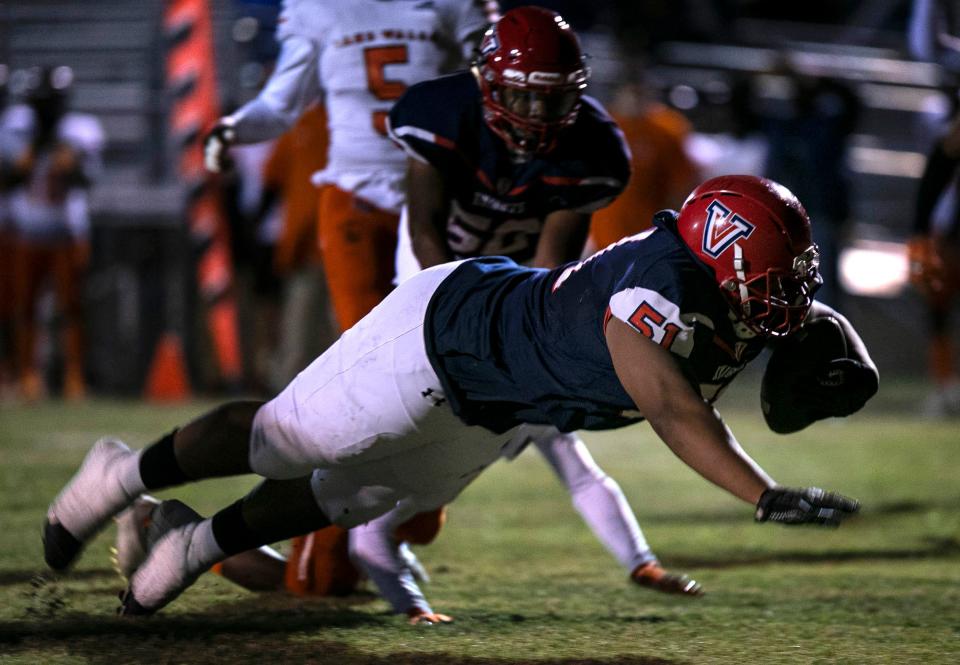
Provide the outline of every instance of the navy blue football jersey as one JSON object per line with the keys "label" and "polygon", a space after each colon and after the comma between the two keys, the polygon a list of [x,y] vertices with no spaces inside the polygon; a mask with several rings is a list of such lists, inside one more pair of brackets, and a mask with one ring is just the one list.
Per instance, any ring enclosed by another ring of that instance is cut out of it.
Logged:
{"label": "navy blue football jersey", "polygon": [[623,190],[629,177],[629,153],[618,126],[595,100],[584,96],[575,124],[565,130],[553,151],[516,163],[503,141],[488,128],[482,116],[482,95],[472,73],[463,72],[410,86],[389,113],[389,133],[413,158],[429,163],[443,174],[453,202],[447,224],[447,242],[457,258],[504,254],[522,263],[533,257],[545,217],[553,211],[570,209],[589,213],[608,204]]}
{"label": "navy blue football jersey", "polygon": [[675,214],[667,210],[657,216],[653,230],[624,239],[581,262],[568,264],[551,270],[522,267],[504,257],[485,257],[465,262],[442,283],[432,299],[427,314],[426,339],[428,354],[454,410],[466,422],[501,432],[519,423],[551,424],[563,431],[616,428],[643,419],[618,379],[605,341],[605,325],[614,316],[670,351],[690,384],[711,403],[725,386],[762,350],[765,340],[736,325],[730,309],[708,269],[698,262],[676,233]]}

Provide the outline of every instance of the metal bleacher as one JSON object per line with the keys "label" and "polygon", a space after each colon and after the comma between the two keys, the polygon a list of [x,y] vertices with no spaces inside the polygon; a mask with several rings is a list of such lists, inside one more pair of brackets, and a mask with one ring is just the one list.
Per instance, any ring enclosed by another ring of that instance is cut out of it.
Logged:
{"label": "metal bleacher", "polygon": [[[157,335],[171,324],[171,310],[183,328],[190,319],[188,281],[177,282],[177,274],[188,280],[192,256],[185,239],[184,205],[186,190],[177,178],[174,162],[175,148],[168,137],[167,122],[169,99],[164,89],[164,41],[162,21],[165,0],[83,0],[5,0],[0,3],[0,62],[10,67],[12,101],[16,101],[15,74],[42,65],[68,65],[74,72],[70,109],[98,117],[107,137],[103,158],[104,170],[91,189],[90,203],[93,232],[93,256],[85,291],[90,381],[97,391],[128,394],[140,391]],[[212,0],[215,28],[222,34],[233,10],[229,0]]]}
{"label": "metal bleacher", "polygon": [[[917,185],[933,135],[934,126],[949,105],[942,72],[936,64],[912,61],[906,54],[903,34],[865,34],[860,42],[843,41],[832,43],[803,26],[792,25],[778,33],[778,25],[754,24],[740,32],[757,36],[752,42],[735,45],[678,43],[664,44],[654,73],[662,86],[689,85],[702,92],[719,80],[728,81],[737,74],[760,75],[770,71],[772,60],[787,52],[800,72],[839,79],[851,87],[863,102],[863,112],[850,144],[849,163],[852,174],[853,196],[848,243],[861,240],[903,243],[911,233]],[[842,309],[856,323],[884,372],[907,375],[922,373],[925,363],[923,342],[904,344],[902,340],[924,340],[927,320],[921,301],[912,289],[906,288],[894,297],[878,298],[846,294]],[[709,110],[701,108],[701,116],[690,114],[696,127],[709,126]],[[776,96],[776,85],[771,85],[765,94]]]}
{"label": "metal bleacher", "polygon": [[[90,194],[94,225],[160,225],[178,222],[183,193],[170,166],[165,124],[168,101],[163,89],[164,66],[162,24],[163,0],[87,0],[78,3],[65,0],[7,0],[0,4],[0,62],[6,63],[12,72],[39,65],[69,65],[75,74],[70,106],[73,110],[94,115],[102,122],[107,138],[104,160],[105,171]],[[230,11],[227,0],[211,2],[215,13],[222,17]]]}

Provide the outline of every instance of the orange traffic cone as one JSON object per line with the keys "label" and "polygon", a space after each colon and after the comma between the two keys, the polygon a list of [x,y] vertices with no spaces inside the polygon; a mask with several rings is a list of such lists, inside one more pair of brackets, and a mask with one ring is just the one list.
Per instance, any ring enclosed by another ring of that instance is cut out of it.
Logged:
{"label": "orange traffic cone", "polygon": [[190,388],[186,370],[182,345],[177,335],[170,333],[164,333],[158,340],[145,385],[144,396],[148,401],[165,402],[185,400],[190,397]]}

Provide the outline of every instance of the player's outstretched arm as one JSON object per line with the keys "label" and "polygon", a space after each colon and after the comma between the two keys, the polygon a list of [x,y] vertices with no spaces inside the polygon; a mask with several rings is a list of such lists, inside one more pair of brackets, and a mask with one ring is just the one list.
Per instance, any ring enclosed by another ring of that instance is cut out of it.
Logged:
{"label": "player's outstretched arm", "polygon": [[[834,523],[857,510],[858,506],[853,500],[834,501],[819,490],[790,490],[779,487],[741,447],[714,409],[709,407],[687,382],[669,352],[645,337],[618,319],[612,318],[607,325],[606,338],[616,372],[623,386],[659,436],[678,457],[703,477],[741,499],[758,507],[758,520],[790,523]],[[788,496],[793,510],[768,510],[770,497]],[[829,522],[821,519],[824,500],[832,511]],[[803,501],[793,501],[794,492],[809,493]]]}
{"label": "player's outstretched arm", "polygon": [[317,100],[320,92],[317,80],[316,65],[318,56],[316,44],[312,40],[296,35],[290,35],[283,40],[275,68],[264,87],[255,98],[230,115],[222,118],[213,126],[204,138],[204,166],[211,172],[221,172],[230,168],[229,149],[231,145],[251,143],[277,138],[291,127],[310,104]]}
{"label": "player's outstretched arm", "polygon": [[744,451],[714,410],[709,407],[691,387],[668,352],[617,318],[611,318],[607,326],[606,338],[617,375],[626,390],[655,431],[677,456],[702,476],[734,495],[755,505],[765,491],[775,486],[774,482]]}

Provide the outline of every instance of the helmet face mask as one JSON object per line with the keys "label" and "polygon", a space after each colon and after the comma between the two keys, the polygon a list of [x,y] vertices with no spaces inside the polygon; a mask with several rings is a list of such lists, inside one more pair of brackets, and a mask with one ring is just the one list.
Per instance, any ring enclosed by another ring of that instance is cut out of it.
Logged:
{"label": "helmet face mask", "polygon": [[562,130],[575,122],[589,74],[577,38],[568,24],[558,14],[539,7],[521,7],[508,12],[485,34],[474,69],[482,94],[484,119],[491,130],[505,142],[513,154],[522,157],[545,153],[553,149]]}
{"label": "helmet face mask", "polygon": [[768,337],[783,337],[797,330],[807,317],[816,290],[822,282],[819,272],[819,250],[811,241],[809,220],[802,206],[789,190],[771,181],[751,176],[724,176],[703,182],[688,198],[681,210],[677,225],[680,235],[699,260],[710,269],[736,317],[754,333]]}
{"label": "helmet face mask", "polygon": [[814,257],[812,267],[788,272],[770,269],[763,273],[754,275],[745,281],[728,279],[721,286],[732,306],[739,314],[742,321],[755,333],[769,337],[780,337],[791,333],[801,325],[809,312],[815,292],[822,282],[818,269],[819,261],[819,250],[813,245],[803,252],[809,257]]}

